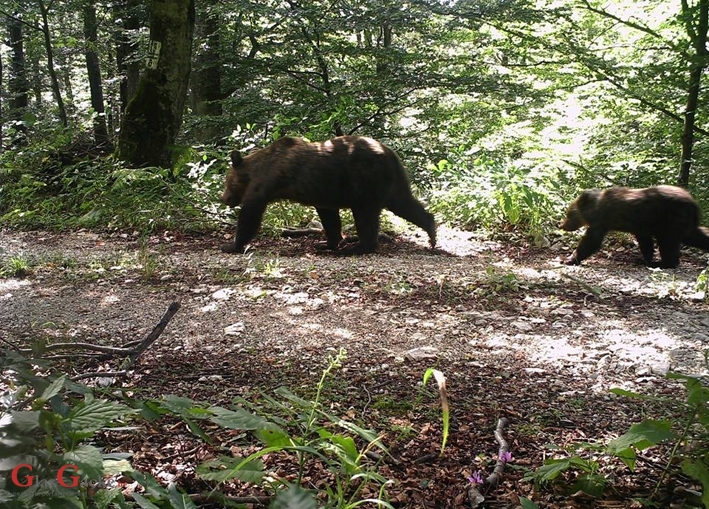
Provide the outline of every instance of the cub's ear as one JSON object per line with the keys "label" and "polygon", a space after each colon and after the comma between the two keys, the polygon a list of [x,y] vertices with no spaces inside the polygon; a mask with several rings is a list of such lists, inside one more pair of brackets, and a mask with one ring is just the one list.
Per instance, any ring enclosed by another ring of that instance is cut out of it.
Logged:
{"label": "cub's ear", "polygon": [[234,168],[238,167],[242,162],[243,160],[240,154],[237,150],[233,150],[230,154],[231,163]]}

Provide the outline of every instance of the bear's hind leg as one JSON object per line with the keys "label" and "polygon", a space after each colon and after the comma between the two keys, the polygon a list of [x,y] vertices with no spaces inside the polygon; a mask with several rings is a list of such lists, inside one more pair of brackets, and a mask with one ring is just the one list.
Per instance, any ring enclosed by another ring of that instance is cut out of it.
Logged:
{"label": "bear's hind leg", "polygon": [[436,245],[436,225],[434,216],[425,209],[423,205],[419,202],[411,195],[404,197],[392,198],[386,208],[396,215],[421,228],[428,233],[430,245],[433,249]]}
{"label": "bear's hind leg", "polygon": [[359,240],[354,246],[346,248],[340,250],[339,253],[347,255],[352,254],[363,254],[376,252],[378,245],[379,225],[380,209],[376,208],[353,208],[352,211]]}
{"label": "bear's hind leg", "polygon": [[675,268],[679,265],[680,251],[681,245],[680,240],[672,236],[657,237],[658,246],[660,254],[660,262],[654,262],[648,266],[663,268]]}
{"label": "bear's hind leg", "polygon": [[645,236],[635,235],[637,241],[645,264],[650,266],[653,262],[654,252],[654,243],[653,238],[649,236]]}

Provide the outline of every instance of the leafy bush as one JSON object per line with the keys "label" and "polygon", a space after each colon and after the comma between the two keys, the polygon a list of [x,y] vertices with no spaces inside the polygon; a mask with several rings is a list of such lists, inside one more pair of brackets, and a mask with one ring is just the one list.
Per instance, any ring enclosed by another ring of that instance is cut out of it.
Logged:
{"label": "leafy bush", "polygon": [[[301,398],[284,388],[276,390],[276,398],[263,394],[265,405],[252,409],[262,415],[251,414],[242,409],[249,404],[245,401],[237,401],[241,405],[234,411],[211,407],[203,409],[213,421],[225,427],[252,431],[265,447],[245,458],[223,456],[202,464],[197,471],[202,479],[220,481],[237,478],[246,482],[261,483],[264,477],[264,466],[260,459],[268,454],[283,452],[294,455],[296,464],[295,481],[290,483],[285,478],[270,474],[270,488],[276,490],[277,495],[271,507],[317,507],[314,496],[304,489],[306,468],[310,460],[323,462],[333,479],[321,490],[319,500],[324,500],[324,506],[343,509],[356,507],[365,502],[392,508],[384,499],[387,480],[376,471],[376,466],[366,461],[366,454],[374,448],[382,449],[378,435],[374,433],[326,412],[321,401],[326,380],[345,358],[342,349],[336,358],[331,358],[317,386],[317,393],[312,401]],[[363,500],[359,494],[374,486],[379,494],[377,498]],[[364,447],[360,450],[355,439],[364,441]],[[332,428],[340,428],[347,433],[335,433]]]}
{"label": "leafy bush", "polygon": [[613,393],[627,397],[658,401],[681,409],[680,414],[671,418],[659,419],[647,419],[632,425],[626,433],[604,445],[581,444],[569,457],[548,459],[542,467],[526,476],[537,484],[557,483],[565,478],[561,474],[573,471],[575,480],[569,490],[573,492],[580,491],[599,498],[611,480],[601,472],[599,456],[605,454],[608,460],[612,458],[620,461],[631,471],[635,470],[638,453],[653,446],[667,444],[669,453],[651,498],[658,493],[666,477],[683,474],[697,481],[703,488],[701,500],[705,508],[709,509],[709,388],[698,378],[686,375],[669,373],[667,378],[684,382],[686,394],[684,402],[669,398],[651,397],[620,389],[612,389]]}
{"label": "leafy bush", "polygon": [[[37,367],[47,368],[41,361],[30,360],[10,350],[0,357],[0,447],[0,504],[9,509],[32,507],[89,507],[96,490],[104,485],[104,474],[131,471],[130,463],[117,456],[104,456],[99,448],[88,442],[97,430],[114,424],[129,416],[133,410],[122,404],[95,398],[89,388],[70,381],[65,375],[38,376],[34,372]],[[98,496],[98,500],[124,500],[118,490],[108,490]]]}
{"label": "leafy bush", "polygon": [[453,153],[450,160],[441,160],[432,170],[436,178],[430,201],[431,209],[447,222],[466,228],[478,227],[490,230],[513,228],[534,236],[555,225],[566,203],[559,196],[559,186],[552,172],[534,171],[510,163],[492,160],[485,157],[479,157],[471,162],[465,154]]}
{"label": "leafy bush", "polygon": [[[174,486],[164,487],[150,476],[133,470],[127,459],[129,455],[116,454],[104,455],[95,441],[95,431],[142,416],[151,419],[169,416],[181,418],[196,436],[206,442],[212,441],[199,424],[200,420],[223,428],[250,431],[265,446],[247,458],[224,456],[207,461],[197,468],[198,475],[205,480],[220,482],[232,479],[261,484],[275,496],[271,508],[292,507],[317,508],[316,499],[326,504],[322,507],[353,508],[365,503],[392,508],[384,499],[388,481],[376,471],[376,463],[364,459],[374,448],[383,449],[376,434],[326,412],[322,399],[326,380],[344,359],[344,351],[331,360],[318,383],[316,397],[311,401],[300,398],[285,388],[277,389],[275,398],[264,394],[265,404],[257,408],[245,401],[236,401],[232,408],[201,404],[186,398],[168,395],[159,399],[129,400],[130,405],[96,398],[89,387],[70,381],[65,375],[55,374],[44,376],[36,374],[37,369],[51,373],[51,366],[41,360],[31,359],[10,350],[0,358],[0,505],[8,509],[22,509],[30,507],[72,508],[107,507],[133,508],[119,489],[108,487],[104,477],[122,472],[144,487],[144,492],[131,494],[140,507],[173,507],[196,508],[195,504]],[[295,481],[289,481],[273,472],[267,474],[261,457],[279,452],[294,456]],[[305,470],[311,460],[322,462],[333,479],[317,494],[305,489]],[[362,498],[361,493],[374,487],[379,494],[377,498]]]}

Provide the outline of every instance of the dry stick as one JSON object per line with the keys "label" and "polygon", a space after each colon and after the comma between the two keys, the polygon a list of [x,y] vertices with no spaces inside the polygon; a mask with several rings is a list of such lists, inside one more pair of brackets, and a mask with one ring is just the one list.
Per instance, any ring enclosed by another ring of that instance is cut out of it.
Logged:
{"label": "dry stick", "polygon": [[169,322],[179,309],[181,305],[179,301],[173,301],[169,306],[159,322],[156,325],[151,332],[134,350],[130,355],[130,361],[126,367],[126,368],[132,365],[143,352],[149,348],[152,344],[161,334]]}
{"label": "dry stick", "polygon": [[[53,343],[55,344],[48,345],[44,348],[44,352],[50,352],[58,350],[72,350],[76,349],[81,350],[88,350],[116,355],[123,354],[127,355],[131,353],[132,349],[127,348],[98,345],[87,343]],[[20,351],[25,353],[32,352],[32,349],[21,349]]]}
{"label": "dry stick", "polygon": [[135,348],[129,349],[122,348],[116,349],[128,356],[127,360],[122,367],[126,369],[119,372],[97,372],[81,374],[71,378],[75,381],[86,378],[119,376],[127,374],[127,370],[133,365],[139,356],[151,346],[164,330],[169,322],[179,309],[181,304],[177,301],[173,301],[169,306],[158,323],[153,329]]}
{"label": "dry stick", "polygon": [[[490,488],[495,487],[498,483],[504,470],[505,462],[502,458],[505,453],[509,452],[509,444],[505,439],[502,432],[509,422],[507,418],[504,417],[499,419],[494,434],[495,438],[499,444],[498,456],[497,461],[492,474],[485,479],[482,485]],[[473,509],[485,500],[484,497],[477,488],[477,484],[472,484],[468,491],[468,499]]]}

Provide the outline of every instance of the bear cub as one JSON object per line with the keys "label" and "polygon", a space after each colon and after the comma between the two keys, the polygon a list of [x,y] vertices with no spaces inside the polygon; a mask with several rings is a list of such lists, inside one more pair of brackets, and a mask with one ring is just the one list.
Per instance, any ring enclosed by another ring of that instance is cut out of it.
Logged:
{"label": "bear cub", "polygon": [[[565,219],[559,227],[567,231],[573,231],[585,226],[589,227],[574,252],[564,262],[570,265],[579,264],[600,249],[605,235],[610,231],[620,231],[632,233],[638,241],[644,263],[650,267],[673,268],[678,266],[682,244],[709,251],[709,237],[707,229],[700,227],[701,210],[689,192],[680,187],[661,185],[638,189],[623,187],[614,187],[603,190],[591,189],[584,191],[569,207]],[[656,240],[659,249],[660,261],[654,262],[654,244]]]}

